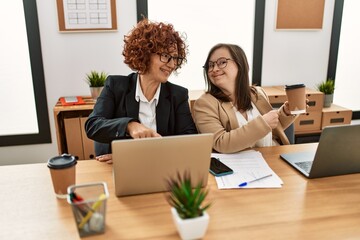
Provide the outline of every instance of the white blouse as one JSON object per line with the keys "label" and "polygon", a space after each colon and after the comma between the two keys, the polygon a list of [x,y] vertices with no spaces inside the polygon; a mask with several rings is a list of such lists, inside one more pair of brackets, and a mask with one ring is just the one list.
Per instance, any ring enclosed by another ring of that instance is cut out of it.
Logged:
{"label": "white blouse", "polygon": [[160,83],[155,94],[152,100],[148,101],[144,95],[141,88],[140,83],[139,74],[138,76],[136,88],[135,99],[139,104],[139,119],[141,123],[147,127],[152,129],[157,132],[156,113],[156,107],[158,103],[159,96],[160,94],[161,85]]}
{"label": "white blouse", "polygon": [[[240,126],[246,125],[249,122],[255,118],[261,115],[260,113],[254,104],[252,102],[252,109],[247,111],[246,112],[248,119],[247,121],[244,116],[234,107],[233,108],[234,111],[239,125]],[[278,145],[272,138],[272,132],[271,132],[264,137],[265,138],[260,139],[252,146],[250,147],[264,147]]]}

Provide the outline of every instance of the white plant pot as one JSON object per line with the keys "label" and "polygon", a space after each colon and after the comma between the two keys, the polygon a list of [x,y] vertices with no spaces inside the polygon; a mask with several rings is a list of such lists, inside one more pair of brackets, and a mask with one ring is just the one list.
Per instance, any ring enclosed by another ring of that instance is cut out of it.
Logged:
{"label": "white plant pot", "polygon": [[100,94],[103,88],[104,87],[90,87],[90,89],[91,95],[94,100],[96,100]]}
{"label": "white plant pot", "polygon": [[203,216],[191,219],[182,219],[178,214],[175,208],[171,208],[172,217],[177,229],[180,236],[182,240],[191,239],[198,239],[202,238],[205,234],[208,226],[209,220],[209,216],[205,211],[203,215]]}
{"label": "white plant pot", "polygon": [[324,106],[325,108],[330,107],[333,101],[333,98],[334,94],[325,94],[324,99]]}

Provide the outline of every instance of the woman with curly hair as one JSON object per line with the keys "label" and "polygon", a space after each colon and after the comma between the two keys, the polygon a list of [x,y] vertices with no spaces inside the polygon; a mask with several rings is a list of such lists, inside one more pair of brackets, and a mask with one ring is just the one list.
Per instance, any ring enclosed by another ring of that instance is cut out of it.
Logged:
{"label": "woman with curly hair", "polygon": [[191,114],[188,102],[188,89],[168,82],[168,77],[186,62],[187,47],[182,36],[174,29],[173,25],[169,24],[152,22],[144,18],[124,39],[125,44],[123,51],[124,61],[134,72],[127,76],[111,75],[107,78],[104,88],[96,102],[93,111],[85,124],[86,133],[89,138],[95,140],[95,146],[96,160],[111,163],[111,153],[110,142],[116,139],[135,138],[143,138],[197,133]]}

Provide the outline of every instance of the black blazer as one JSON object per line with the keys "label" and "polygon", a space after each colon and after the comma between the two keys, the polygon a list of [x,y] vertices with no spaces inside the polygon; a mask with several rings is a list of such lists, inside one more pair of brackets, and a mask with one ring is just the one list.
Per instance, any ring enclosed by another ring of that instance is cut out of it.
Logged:
{"label": "black blazer", "polygon": [[[116,139],[129,138],[126,133],[127,124],[131,121],[138,121],[139,109],[139,103],[135,100],[136,82],[138,74],[134,73],[127,76],[122,76],[114,75],[107,78],[104,88],[97,100],[93,110],[85,124],[85,128],[88,138],[95,140],[95,152],[97,156],[104,154],[111,153],[111,149],[110,142]],[[156,111],[156,116],[157,132],[163,136],[187,134],[193,134],[198,133],[192,118],[188,102],[188,89],[168,82],[161,84],[161,89]]]}

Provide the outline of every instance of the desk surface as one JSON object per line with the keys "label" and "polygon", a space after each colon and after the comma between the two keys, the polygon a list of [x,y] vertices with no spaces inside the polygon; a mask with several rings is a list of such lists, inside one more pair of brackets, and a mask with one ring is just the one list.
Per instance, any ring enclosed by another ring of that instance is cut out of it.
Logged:
{"label": "desk surface", "polygon": [[[260,149],[271,168],[280,176],[284,183],[283,187],[279,189],[254,189],[218,190],[214,178],[210,175],[208,186],[210,190],[208,200],[213,201],[213,205],[208,211],[211,220],[204,239],[360,239],[360,174],[356,174],[341,176],[308,180],[298,173],[279,158],[279,153],[291,152],[315,148],[316,144],[295,145],[264,148]],[[72,213],[66,200],[58,200],[53,193],[50,175],[46,164],[29,164],[25,165],[4,166],[0,167],[0,194],[1,205],[0,224],[1,228],[0,239],[79,239]],[[116,198],[114,194],[114,187],[112,179],[112,166],[94,161],[79,161],[77,168],[77,183],[100,181],[107,182],[110,194],[107,205],[106,226],[105,234],[86,239],[180,239],[171,218],[170,208],[166,201],[163,193]]]}

